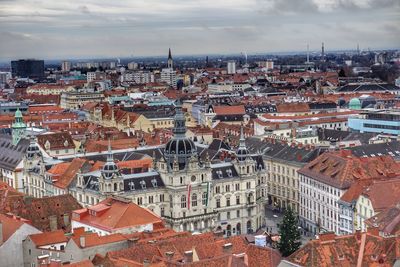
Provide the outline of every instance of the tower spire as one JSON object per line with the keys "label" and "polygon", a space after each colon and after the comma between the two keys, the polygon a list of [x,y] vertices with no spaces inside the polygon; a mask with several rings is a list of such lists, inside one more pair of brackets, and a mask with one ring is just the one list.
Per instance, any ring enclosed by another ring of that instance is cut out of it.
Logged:
{"label": "tower spire", "polygon": [[113,157],[111,146],[110,137],[108,140],[108,151],[107,158],[107,162],[114,162]]}
{"label": "tower spire", "polygon": [[169,48],[168,59],[168,68],[172,69],[173,67],[173,61],[171,52],[171,48]]}
{"label": "tower spire", "polygon": [[241,125],[240,135],[239,144],[239,148],[246,148],[244,133],[243,129],[243,125]]}
{"label": "tower spire", "polygon": [[175,108],[176,114],[175,112],[175,117],[174,122],[175,120],[174,129],[173,127],[174,138],[185,138],[186,134],[186,130],[185,119],[184,115],[182,111],[182,103],[180,99],[179,98],[176,102]]}

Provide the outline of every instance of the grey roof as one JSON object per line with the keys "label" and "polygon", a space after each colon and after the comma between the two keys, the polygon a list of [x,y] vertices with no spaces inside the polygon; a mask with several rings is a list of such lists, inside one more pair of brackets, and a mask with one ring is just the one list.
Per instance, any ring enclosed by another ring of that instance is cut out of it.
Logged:
{"label": "grey roof", "polygon": [[[158,172],[147,172],[147,173],[133,174],[129,175],[125,175],[123,180],[124,186],[124,191],[126,192],[128,191],[144,190],[160,188],[165,186]],[[131,190],[131,184],[132,182],[135,189]]]}
{"label": "grey roof", "polygon": [[323,151],[318,148],[308,148],[304,147],[292,146],[277,141],[274,143],[266,141],[262,141],[258,138],[252,137],[247,139],[246,140],[246,145],[250,152],[255,153],[261,152],[264,157],[277,159],[287,161],[299,163],[307,163],[311,161],[320,155]]}
{"label": "grey roof", "polygon": [[10,135],[0,134],[0,168],[12,171],[14,171],[17,166],[22,160],[25,154],[30,142],[26,139],[21,139],[15,147],[12,143],[12,136]]}
{"label": "grey roof", "polygon": [[400,159],[400,142],[396,141],[394,141],[394,142],[371,144],[360,146],[348,148],[348,149],[352,151],[352,154],[358,157],[369,157],[385,155],[389,155],[395,158]]}
{"label": "grey roof", "polygon": [[213,180],[224,179],[229,179],[233,178],[238,177],[238,174],[234,166],[230,163],[225,163],[227,164],[219,164],[211,165],[212,171],[212,178]]}
{"label": "grey roof", "polygon": [[369,91],[391,91],[400,90],[400,88],[395,86],[396,85],[388,84],[353,84],[349,85],[345,85],[337,89],[338,92],[350,92]]}

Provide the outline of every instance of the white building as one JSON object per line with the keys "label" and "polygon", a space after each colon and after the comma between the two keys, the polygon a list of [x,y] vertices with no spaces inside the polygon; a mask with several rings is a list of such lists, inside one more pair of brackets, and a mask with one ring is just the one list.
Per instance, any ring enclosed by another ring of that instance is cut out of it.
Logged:
{"label": "white building", "polygon": [[229,60],[227,63],[227,73],[230,74],[235,74],[236,72],[236,62],[233,60]]}
{"label": "white building", "polygon": [[175,71],[171,68],[163,68],[161,72],[161,82],[164,82],[171,86],[171,87],[176,88],[177,86],[177,84],[176,71]]}
{"label": "white building", "polygon": [[67,61],[63,61],[61,65],[61,68],[62,72],[69,72],[71,69],[71,62]]}

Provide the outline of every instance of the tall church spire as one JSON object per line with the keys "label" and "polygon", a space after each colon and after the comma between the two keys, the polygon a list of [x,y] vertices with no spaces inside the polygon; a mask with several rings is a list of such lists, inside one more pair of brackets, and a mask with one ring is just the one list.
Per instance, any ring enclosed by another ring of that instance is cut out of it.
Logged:
{"label": "tall church spire", "polygon": [[168,58],[168,68],[172,69],[173,67],[173,61],[170,47],[169,49]]}

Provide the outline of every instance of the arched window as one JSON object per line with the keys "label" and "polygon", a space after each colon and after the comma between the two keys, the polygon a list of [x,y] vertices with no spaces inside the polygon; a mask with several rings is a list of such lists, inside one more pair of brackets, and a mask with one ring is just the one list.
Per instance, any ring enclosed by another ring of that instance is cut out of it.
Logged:
{"label": "arched window", "polygon": [[181,208],[186,208],[186,197],[187,196],[183,195],[181,197]]}
{"label": "arched window", "polygon": [[114,191],[118,191],[118,187],[117,189],[118,186],[117,183],[114,183]]}
{"label": "arched window", "polygon": [[198,194],[194,193],[192,195],[192,206],[195,207],[197,206],[197,195]]}

